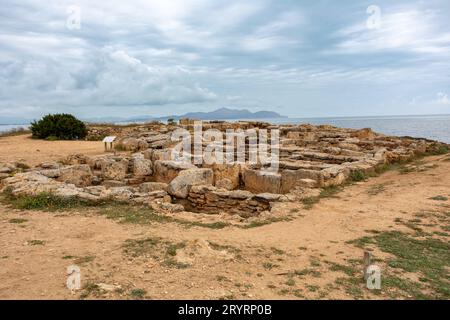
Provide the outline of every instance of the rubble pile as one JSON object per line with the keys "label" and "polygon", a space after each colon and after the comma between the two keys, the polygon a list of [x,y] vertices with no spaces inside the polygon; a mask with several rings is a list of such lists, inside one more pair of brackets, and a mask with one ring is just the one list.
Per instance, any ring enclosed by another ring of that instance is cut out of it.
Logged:
{"label": "rubble pile", "polygon": [[[276,171],[268,170],[268,164],[259,162],[251,164],[238,162],[225,164],[188,162],[172,159],[173,148],[180,141],[172,141],[172,131],[182,128],[193,134],[194,124],[193,120],[185,119],[174,125],[155,124],[138,126],[122,132],[116,132],[119,136],[115,153],[92,156],[77,154],[68,157],[60,162],[47,162],[33,168],[17,163],[0,164],[0,178],[2,190],[8,189],[13,195],[33,195],[45,192],[50,192],[63,197],[75,197],[95,201],[112,199],[150,206],[162,210],[174,212],[185,210],[210,213],[225,212],[246,217],[256,216],[265,211],[270,211],[273,203],[283,201],[295,201],[310,189],[342,184],[356,172],[367,174],[372,172],[380,165],[412,159],[418,155],[429,153],[445,144],[424,139],[392,137],[376,133],[369,129],[358,130],[338,128],[326,125],[316,126],[307,124],[277,126],[262,122],[229,122],[217,121],[203,122],[203,130],[216,129],[225,133],[227,129],[240,130],[279,130],[280,136],[279,144],[275,146],[279,151],[279,165]],[[245,159],[249,160],[249,149],[245,148]],[[233,149],[231,157],[236,158],[237,149]],[[104,135],[103,131],[96,131],[92,134]],[[201,141],[204,149],[209,142]]]}

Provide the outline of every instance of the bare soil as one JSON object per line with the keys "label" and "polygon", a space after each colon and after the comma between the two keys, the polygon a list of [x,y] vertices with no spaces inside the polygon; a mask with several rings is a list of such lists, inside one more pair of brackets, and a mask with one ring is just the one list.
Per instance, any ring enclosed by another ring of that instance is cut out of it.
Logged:
{"label": "bare soil", "polygon": [[5,162],[19,161],[24,162],[31,166],[37,165],[45,161],[56,161],[72,153],[82,153],[88,155],[93,155],[102,154],[104,151],[104,147],[102,143],[98,141],[50,141],[31,138],[31,134],[23,134],[23,135],[0,137],[0,163]]}
{"label": "bare soil", "polygon": [[[364,250],[348,242],[366,236],[396,230],[412,235],[415,231],[401,222],[414,220],[418,213],[423,213],[419,222],[433,231],[441,230],[440,225],[432,222],[433,212],[450,212],[450,179],[450,163],[448,156],[436,156],[424,159],[425,170],[408,172],[390,171],[366,181],[348,186],[341,192],[332,197],[324,199],[307,211],[302,203],[288,205],[284,208],[293,218],[289,221],[280,221],[253,228],[230,226],[220,229],[169,222],[153,222],[149,224],[125,223],[107,217],[95,208],[56,212],[21,210],[13,209],[5,204],[0,204],[0,299],[135,299],[139,298],[154,299],[357,299],[412,298],[406,295],[392,295],[393,289],[376,293],[364,288],[360,263]],[[32,140],[25,136],[0,138],[0,161],[23,160],[30,164],[56,159],[73,152],[92,154],[101,153],[103,147],[100,142],[56,142]],[[67,267],[73,264],[80,266],[83,289],[72,292],[66,288]],[[356,273],[350,277],[359,289],[355,292],[339,279],[346,276],[344,271],[336,266],[356,265]],[[215,220],[209,215],[186,214],[179,217],[192,221]],[[375,249],[373,253],[382,267],[391,254]],[[448,233],[432,236],[448,243]],[[408,278],[418,278],[423,275],[411,273]],[[445,200],[430,199],[439,195]]]}

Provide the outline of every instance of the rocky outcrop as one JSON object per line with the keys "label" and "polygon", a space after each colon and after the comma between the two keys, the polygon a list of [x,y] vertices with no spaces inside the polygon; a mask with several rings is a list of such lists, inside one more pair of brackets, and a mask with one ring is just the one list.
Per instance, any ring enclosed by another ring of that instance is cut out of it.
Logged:
{"label": "rocky outcrop", "polygon": [[188,163],[169,160],[158,160],[154,162],[155,177],[154,175],[156,181],[159,182],[169,183],[178,176],[181,171],[189,169],[194,169],[197,167],[192,164]]}
{"label": "rocky outcrop", "polygon": [[151,160],[145,159],[143,154],[134,154],[131,161],[132,171],[133,175],[137,177],[144,177],[152,175],[153,171],[152,169],[153,165]]}
{"label": "rocky outcrop", "polygon": [[126,177],[128,170],[129,160],[117,157],[113,157],[115,158],[110,158],[102,159],[100,164],[101,168],[101,173],[103,178],[109,180],[122,180]]}
{"label": "rocky outcrop", "polygon": [[278,173],[246,168],[243,171],[243,180],[245,189],[257,193],[279,193],[281,188],[281,175]]}
{"label": "rocky outcrop", "polygon": [[[58,162],[45,162],[32,169],[19,162],[0,164],[0,181],[4,191],[6,187],[15,195],[50,192],[63,197],[76,197],[94,201],[112,199],[134,204],[147,205],[157,210],[174,213],[186,209],[209,213],[226,212],[246,217],[256,216],[281,201],[298,201],[309,195],[319,193],[318,188],[343,184],[350,177],[361,172],[367,174],[373,173],[378,166],[399,161],[406,161],[425,153],[436,153],[449,147],[445,144],[423,139],[391,137],[376,133],[369,129],[358,130],[338,128],[328,125],[314,126],[309,124],[276,126],[261,122],[236,122],[214,121],[203,123],[203,130],[216,129],[224,132],[228,129],[280,129],[279,156],[278,170],[271,170],[265,160],[257,163],[207,164],[203,161],[193,163],[173,160],[172,154],[175,144],[171,140],[171,132],[178,126],[155,123],[126,127],[121,131],[115,127],[108,131],[101,128],[95,134],[111,133],[120,136],[115,153],[96,156],[74,154]],[[227,158],[238,159],[237,149],[227,149]],[[247,140],[242,156],[246,161],[251,156]],[[180,126],[192,131],[193,121],[184,121]],[[202,155],[192,155],[184,153],[197,161]],[[205,148],[207,144],[203,141],[201,147]]]}
{"label": "rocky outcrop", "polygon": [[242,190],[237,190],[229,191],[217,188],[213,186],[193,186],[190,190],[188,197],[189,204],[193,210],[201,212],[216,214],[220,212],[225,212],[238,215],[242,217],[250,217],[258,215],[260,212],[270,210],[272,202],[278,201],[283,195],[266,194],[254,194],[248,191]]}
{"label": "rocky outcrop", "polygon": [[168,187],[168,193],[177,198],[181,198],[183,199],[187,197],[192,186],[201,185],[212,185],[213,181],[213,171],[210,169],[187,169],[189,170],[184,170],[179,173],[178,176],[171,181]]}
{"label": "rocky outcrop", "polygon": [[79,187],[83,187],[90,186],[92,183],[93,175],[90,168],[87,164],[80,164],[78,165],[73,165],[64,167],[60,169],[56,169],[56,172],[52,171],[50,173],[47,169],[45,172],[47,177],[51,177],[51,173],[57,175],[57,180],[69,184],[73,184]]}

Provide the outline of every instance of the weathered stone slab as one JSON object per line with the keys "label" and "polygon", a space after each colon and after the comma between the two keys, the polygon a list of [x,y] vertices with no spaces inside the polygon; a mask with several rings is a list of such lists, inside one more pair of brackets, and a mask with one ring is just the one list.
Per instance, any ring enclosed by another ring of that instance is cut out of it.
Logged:
{"label": "weathered stone slab", "polygon": [[157,160],[154,164],[155,174],[154,172],[155,180],[158,182],[170,183],[174,178],[176,178],[181,171],[191,169],[195,169],[196,167],[190,163],[182,162],[167,160]]}

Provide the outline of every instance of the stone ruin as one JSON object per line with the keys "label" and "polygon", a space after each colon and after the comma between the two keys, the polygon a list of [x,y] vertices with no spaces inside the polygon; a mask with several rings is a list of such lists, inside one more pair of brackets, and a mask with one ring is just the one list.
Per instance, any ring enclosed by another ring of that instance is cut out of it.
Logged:
{"label": "stone ruin", "polygon": [[279,170],[275,172],[264,171],[264,165],[230,164],[203,164],[197,166],[189,162],[173,161],[171,156],[174,145],[178,143],[171,140],[171,133],[179,127],[193,132],[193,120],[181,120],[178,125],[154,123],[150,126],[146,125],[136,126],[121,133],[116,147],[119,152],[94,156],[74,154],[59,162],[46,162],[32,169],[20,164],[0,164],[0,179],[3,192],[7,189],[14,195],[35,195],[46,191],[62,197],[74,197],[94,201],[113,199],[134,204],[147,205],[157,210],[171,212],[187,211],[210,213],[224,212],[245,217],[257,216],[263,212],[269,212],[275,203],[301,200],[324,187],[343,184],[355,172],[371,173],[380,165],[409,160],[418,155],[428,153],[445,144],[429,140],[404,137],[395,137],[378,134],[369,129],[358,130],[337,128],[327,125],[314,126],[309,124],[276,126],[262,122],[227,122],[217,121],[203,122],[203,129],[217,129],[224,132],[228,129],[279,129],[280,134],[279,153]]}

